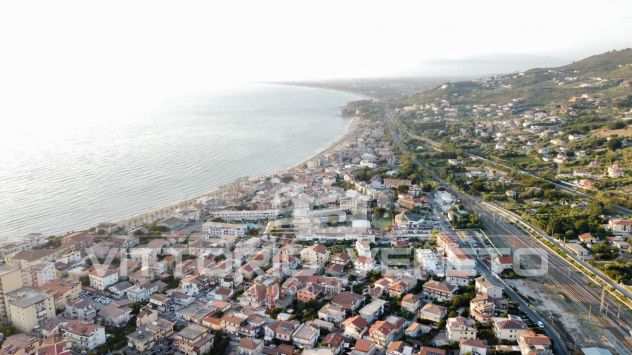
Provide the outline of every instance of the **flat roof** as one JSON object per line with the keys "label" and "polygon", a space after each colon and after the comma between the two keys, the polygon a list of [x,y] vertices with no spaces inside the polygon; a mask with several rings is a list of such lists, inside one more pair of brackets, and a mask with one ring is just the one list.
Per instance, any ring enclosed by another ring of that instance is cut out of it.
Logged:
{"label": "flat roof", "polygon": [[28,287],[24,287],[17,290],[11,292],[7,294],[7,296],[9,303],[18,307],[22,308],[26,308],[46,300],[49,296],[45,293],[39,290]]}
{"label": "flat roof", "polygon": [[203,334],[207,332],[207,328],[200,326],[196,324],[189,324],[189,325],[176,334],[180,336],[187,339],[194,339]]}

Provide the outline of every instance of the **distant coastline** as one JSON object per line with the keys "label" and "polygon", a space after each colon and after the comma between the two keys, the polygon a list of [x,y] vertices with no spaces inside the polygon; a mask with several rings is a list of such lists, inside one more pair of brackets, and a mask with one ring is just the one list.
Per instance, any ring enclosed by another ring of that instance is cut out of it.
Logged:
{"label": "distant coastline", "polygon": [[[326,139],[327,143],[323,142],[322,146],[311,152],[305,152],[302,158],[296,157],[301,150],[288,147],[295,154],[281,157],[284,159],[278,160],[276,165],[280,165],[278,161],[298,159],[298,163],[290,162],[284,167],[280,166],[272,171],[257,173],[262,170],[261,163],[253,174],[235,174],[235,177],[229,180],[225,179],[215,187],[211,187],[207,192],[193,194],[192,197],[177,198],[165,203],[160,203],[156,204],[154,209],[150,204],[149,208],[138,209],[143,212],[137,213],[125,214],[125,210],[119,211],[122,213],[116,213],[117,209],[109,209],[107,214],[114,215],[119,214],[120,217],[110,218],[99,218],[100,213],[89,215],[90,208],[82,212],[81,218],[73,219],[72,210],[65,210],[61,207],[49,213],[52,218],[46,217],[54,221],[55,213],[59,213],[60,217],[64,218],[59,225],[51,223],[45,224],[45,228],[37,227],[43,225],[41,220],[35,219],[26,219],[19,226],[22,232],[14,233],[0,233],[3,237],[3,240],[13,240],[20,239],[30,233],[42,233],[46,235],[63,235],[78,231],[91,229],[101,223],[119,223],[164,210],[172,209],[178,206],[185,206],[199,200],[215,195],[220,194],[240,180],[246,178],[263,177],[290,171],[299,167],[345,142],[348,137],[352,136],[357,128],[358,120],[351,118],[343,118],[340,112],[343,107],[349,102],[365,98],[365,96],[352,92],[329,88],[316,87],[300,85],[292,85],[292,87],[303,88],[316,89],[313,95],[310,91],[303,93],[301,98],[304,102],[308,102],[307,107],[307,111],[300,109],[296,110],[296,114],[288,113],[292,111],[296,105],[284,110],[281,114],[292,115],[292,125],[285,125],[294,132],[294,122],[299,124],[309,118],[307,121],[314,122],[314,118],[329,110],[335,117],[328,114],[328,122],[336,121],[335,136],[329,135],[330,138],[325,138],[327,131],[334,128],[326,124],[325,128],[318,124],[314,128],[318,127],[325,133],[320,133],[319,136]],[[338,98],[339,103],[335,105],[335,111],[332,110],[331,101],[324,100],[323,105],[329,105],[329,109],[318,109],[318,103],[321,97],[338,97],[326,94],[326,92],[334,91],[346,94],[351,95],[348,99],[343,96]],[[223,170],[219,169],[211,162],[203,163],[197,164],[194,168],[208,171],[207,175],[211,174],[213,176],[218,173],[223,173],[223,177],[227,175]],[[176,193],[170,193],[167,191],[174,189],[162,184],[159,179],[151,186],[156,190],[166,191],[163,196],[184,194],[185,190],[178,189]],[[84,205],[91,201],[83,202],[80,193],[70,189],[59,190],[58,194],[64,194]],[[213,185],[213,181],[201,182],[197,179],[189,184],[205,185]],[[130,194],[128,198],[129,201],[134,198],[144,198],[143,194],[137,195],[135,191],[134,194]],[[236,161],[242,156],[225,155],[227,158]],[[248,168],[249,163],[243,162],[244,171],[253,170]],[[107,209],[106,203],[99,207],[101,212]],[[304,123],[301,127],[313,127],[313,123],[308,124]],[[81,226],[77,228],[66,228],[70,224]],[[311,137],[312,146],[316,142],[315,137]],[[281,89],[281,93],[286,92],[292,92],[295,90],[285,90]],[[257,121],[257,125],[262,125],[266,128],[265,123]],[[271,148],[270,154],[275,154],[274,151],[278,148]],[[316,108],[317,113],[311,112],[312,107]],[[289,85],[277,85],[277,87],[289,87]],[[185,170],[182,176],[188,176]],[[11,218],[11,216],[5,214],[5,218]],[[235,109],[239,109],[239,105],[235,105]],[[159,156],[155,159],[164,159]],[[108,194],[103,197],[108,199]],[[312,116],[304,116],[303,111],[307,115]],[[36,221],[32,225],[31,220]],[[292,102],[291,97],[288,102]],[[121,180],[125,177],[121,175]],[[269,95],[275,95],[274,92]],[[83,223],[84,220],[89,223]],[[313,103],[317,103],[316,107]]]}

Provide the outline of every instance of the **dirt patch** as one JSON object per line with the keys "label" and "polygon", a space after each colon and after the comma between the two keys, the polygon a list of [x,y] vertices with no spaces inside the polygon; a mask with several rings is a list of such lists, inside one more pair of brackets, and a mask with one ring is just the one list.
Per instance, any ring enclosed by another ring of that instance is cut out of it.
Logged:
{"label": "dirt patch", "polygon": [[609,334],[605,334],[600,321],[595,318],[596,310],[592,310],[593,315],[588,320],[588,306],[571,301],[570,297],[552,283],[548,283],[544,280],[536,281],[520,279],[518,280],[506,280],[510,285],[515,286],[524,297],[532,301],[531,306],[559,329],[563,329],[565,334],[560,334],[567,343],[574,344],[578,347],[593,346],[603,343],[604,338],[608,338]]}
{"label": "dirt patch", "polygon": [[600,137],[606,138],[615,135],[621,137],[632,137],[632,126],[622,129],[612,130],[605,128],[600,129],[593,131],[593,134]]}

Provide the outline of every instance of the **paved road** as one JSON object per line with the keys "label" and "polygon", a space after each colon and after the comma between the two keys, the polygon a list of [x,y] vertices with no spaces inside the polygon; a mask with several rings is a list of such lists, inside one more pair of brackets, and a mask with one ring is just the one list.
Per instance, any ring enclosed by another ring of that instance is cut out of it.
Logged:
{"label": "paved road", "polygon": [[587,314],[591,310],[592,318],[598,327],[603,328],[608,334],[608,342],[612,344],[620,354],[632,354],[630,350],[631,344],[627,342],[628,332],[632,323],[632,314],[623,308],[618,312],[619,307],[616,301],[606,294],[604,298],[604,303],[607,307],[604,314],[599,314],[601,299],[601,289],[593,287],[591,282],[584,276],[559,257],[541,246],[534,238],[488,209],[477,199],[454,191],[466,207],[479,215],[486,228],[489,232],[490,238],[499,243],[499,247],[509,247],[513,250],[520,248],[534,248],[541,249],[548,261],[548,271],[545,280],[554,284],[572,300],[577,303],[577,314]]}
{"label": "paved road", "polygon": [[494,284],[502,286],[505,292],[519,308],[523,312],[535,323],[542,322],[544,325],[544,331],[549,338],[551,339],[553,348],[556,354],[570,354],[569,350],[565,343],[556,329],[547,319],[529,307],[528,302],[501,278],[492,272],[484,261],[477,257],[477,268],[483,276]]}
{"label": "paved road", "polygon": [[[463,202],[465,207],[478,214],[486,227],[494,235],[507,237],[504,241],[508,247],[517,248],[539,248],[548,256],[549,268],[548,278],[556,285],[578,303],[578,313],[583,311],[587,314],[589,309],[598,310],[601,302],[601,290],[593,288],[590,281],[570,267],[566,261],[542,248],[537,240],[499,216],[497,212],[486,209],[479,200],[452,190]],[[599,327],[606,328],[612,334],[607,339],[621,354],[632,355],[632,344],[626,343],[632,323],[632,315],[622,310],[620,315],[617,311],[618,307],[615,302],[607,295],[604,300],[608,306],[604,315],[597,315],[595,310],[593,319],[600,321]],[[402,143],[398,125],[391,116],[386,118],[395,144],[406,150]],[[428,144],[436,150],[441,151],[439,144],[421,136],[412,135]],[[556,183],[558,187],[570,192],[585,195],[586,194]],[[555,343],[555,336],[550,337]],[[551,323],[542,321],[547,325]]]}

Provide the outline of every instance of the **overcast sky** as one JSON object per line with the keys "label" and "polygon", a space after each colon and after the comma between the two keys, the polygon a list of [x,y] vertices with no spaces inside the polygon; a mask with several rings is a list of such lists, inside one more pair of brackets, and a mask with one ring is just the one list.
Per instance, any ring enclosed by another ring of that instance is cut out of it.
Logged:
{"label": "overcast sky", "polygon": [[363,0],[273,1],[210,0],[201,2],[187,1],[62,1],[22,1],[3,1],[0,5],[0,94],[24,100],[23,95],[54,91],[61,93],[93,91],[157,90],[165,87],[195,89],[228,82],[256,80],[280,80],[395,75],[417,71],[421,62],[442,59],[456,59],[499,54],[525,54],[571,58],[632,45],[632,0],[475,0],[373,1]]}

